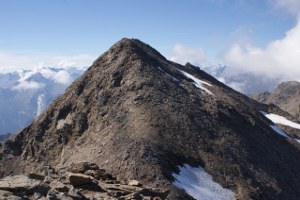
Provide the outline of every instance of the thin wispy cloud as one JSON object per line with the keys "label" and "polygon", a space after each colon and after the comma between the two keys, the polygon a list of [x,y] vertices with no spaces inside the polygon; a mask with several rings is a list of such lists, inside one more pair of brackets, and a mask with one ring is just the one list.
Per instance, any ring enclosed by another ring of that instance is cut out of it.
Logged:
{"label": "thin wispy cloud", "polygon": [[185,46],[181,44],[175,44],[172,49],[172,55],[170,58],[172,61],[177,62],[183,64],[189,62],[195,65],[200,65],[206,62],[206,59],[205,52],[202,48],[198,47],[195,47]]}
{"label": "thin wispy cloud", "polygon": [[19,81],[19,83],[11,89],[16,90],[35,90],[40,89],[45,87],[45,84],[34,81],[33,81],[21,80],[23,81]]}
{"label": "thin wispy cloud", "polygon": [[29,53],[25,52],[15,53],[0,50],[0,68],[1,72],[14,71],[18,69],[30,69],[38,67],[63,67],[61,68],[68,67],[85,67],[91,65],[96,56],[87,54],[81,54],[68,56],[60,55],[56,55],[45,53]]}
{"label": "thin wispy cloud", "polygon": [[300,9],[300,1],[298,0],[268,0],[268,1],[273,8],[277,9],[284,10],[294,15],[299,15]]}

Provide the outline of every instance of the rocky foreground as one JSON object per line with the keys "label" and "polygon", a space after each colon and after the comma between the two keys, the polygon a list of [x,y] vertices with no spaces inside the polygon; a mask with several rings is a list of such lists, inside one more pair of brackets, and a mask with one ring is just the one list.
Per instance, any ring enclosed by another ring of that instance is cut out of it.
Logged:
{"label": "rocky foreground", "polygon": [[84,200],[105,199],[112,200],[117,199],[121,200],[138,199],[147,199],[156,200],[165,199],[169,192],[170,191],[143,187],[137,180],[130,180],[127,182],[120,182],[100,168],[95,163],[83,162],[81,163],[73,164],[66,168],[56,169],[49,167],[46,168],[42,174],[32,173],[25,175],[20,175],[8,176],[0,180],[0,200],[23,200],[27,199],[38,200]]}

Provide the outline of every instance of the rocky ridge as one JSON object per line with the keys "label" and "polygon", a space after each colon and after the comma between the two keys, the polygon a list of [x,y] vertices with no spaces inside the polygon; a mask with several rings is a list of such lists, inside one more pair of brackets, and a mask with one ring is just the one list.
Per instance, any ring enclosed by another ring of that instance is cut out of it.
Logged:
{"label": "rocky ridge", "polygon": [[42,174],[30,173],[26,175],[20,175],[8,176],[0,180],[0,200],[20,200],[24,199],[35,200],[92,200],[96,199],[98,200],[102,199],[113,200],[129,200],[133,199],[158,200],[165,199],[169,192],[170,191],[143,187],[137,180],[131,180],[126,183],[118,181],[104,170],[99,168],[95,163],[82,162],[70,165],[69,167],[62,169],[56,169],[49,167],[51,166],[46,167]]}
{"label": "rocky ridge", "polygon": [[300,100],[299,102],[300,96],[300,83],[296,81],[289,81],[279,84],[271,93],[269,92],[265,92],[257,94],[253,94],[251,97],[256,100],[262,103],[269,104],[274,104],[279,107],[283,110],[289,113],[295,117],[299,120],[300,120]]}
{"label": "rocky ridge", "polygon": [[90,68],[66,90],[65,94],[56,100],[30,125],[13,138],[0,147],[0,176],[4,177],[17,174],[27,174],[33,170],[37,173],[42,173],[47,165],[57,169],[62,169],[79,162],[91,162],[96,164],[121,182],[136,180],[145,186],[169,191],[167,199],[193,199],[189,195],[174,186],[174,178],[171,174],[179,172],[179,166],[186,164],[194,167],[201,166],[223,187],[234,191],[237,199],[298,199],[300,195],[300,161],[299,144],[294,140],[280,136],[271,128],[272,122],[262,115],[260,111],[289,115],[275,106],[261,104],[233,90],[191,64],[182,65],[169,61],[149,45],[134,39],[123,39],[114,45],[94,62]]}

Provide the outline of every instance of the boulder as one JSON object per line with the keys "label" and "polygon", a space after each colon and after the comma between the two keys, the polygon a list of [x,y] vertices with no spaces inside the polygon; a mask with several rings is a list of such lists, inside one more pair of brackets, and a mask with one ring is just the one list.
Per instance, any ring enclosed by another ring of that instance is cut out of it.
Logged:
{"label": "boulder", "polygon": [[8,191],[2,190],[0,190],[0,200],[22,200],[22,198],[14,195],[13,193]]}
{"label": "boulder", "polygon": [[29,173],[28,176],[30,179],[34,179],[42,181],[44,180],[45,176],[35,173]]}
{"label": "boulder", "polygon": [[83,173],[89,170],[98,170],[99,168],[97,164],[89,162],[82,162],[80,163],[72,163],[69,168],[69,171],[75,173]]}
{"label": "boulder", "polygon": [[93,183],[93,178],[91,176],[79,173],[74,173],[68,172],[70,173],[66,173],[66,178],[70,183],[72,185],[76,187],[79,186],[87,184],[89,184]]}
{"label": "boulder", "polygon": [[138,187],[143,185],[139,182],[140,181],[135,180],[129,180],[128,183],[129,186],[135,186]]}
{"label": "boulder", "polygon": [[98,169],[96,170],[88,170],[83,174],[89,175],[93,177],[98,180],[113,180],[116,178],[112,177],[113,176],[109,174],[103,169]]}
{"label": "boulder", "polygon": [[35,179],[31,179],[27,176],[23,175],[16,175],[14,176],[8,176],[2,179],[0,179],[0,190],[5,190],[14,192],[15,191],[26,191],[31,190],[37,187],[41,184],[41,181]]}

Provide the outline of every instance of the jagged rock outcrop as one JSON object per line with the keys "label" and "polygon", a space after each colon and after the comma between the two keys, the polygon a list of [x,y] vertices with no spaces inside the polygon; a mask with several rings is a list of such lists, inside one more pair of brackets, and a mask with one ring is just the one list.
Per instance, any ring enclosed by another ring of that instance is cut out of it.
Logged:
{"label": "jagged rock outcrop", "polygon": [[[270,127],[271,123],[259,110],[267,112],[271,108],[266,105],[258,103],[226,86],[204,72],[188,63],[184,66],[169,61],[148,45],[134,39],[123,39],[98,58],[89,69],[66,90],[65,94],[52,103],[46,111],[28,127],[23,130],[13,139],[6,142],[0,154],[0,171],[2,176],[32,172],[33,168],[37,172],[43,171],[48,166],[53,166],[58,169],[67,169],[72,163],[85,162],[93,162],[120,181],[136,180],[144,186],[169,190],[168,199],[191,199],[191,197],[173,185],[174,179],[172,174],[178,172],[180,165],[202,166],[219,184],[235,192],[237,199],[299,199],[300,193],[300,151],[299,143],[279,135]],[[64,195],[51,190],[47,195]],[[88,176],[95,174],[101,175],[101,171],[92,171]]]}
{"label": "jagged rock outcrop", "polygon": [[269,104],[274,104],[281,108],[283,110],[289,113],[294,116],[299,120],[300,120],[300,83],[296,81],[286,81],[277,86],[270,94],[270,92],[266,92],[258,94],[254,94],[253,93],[252,98],[262,103]]}

